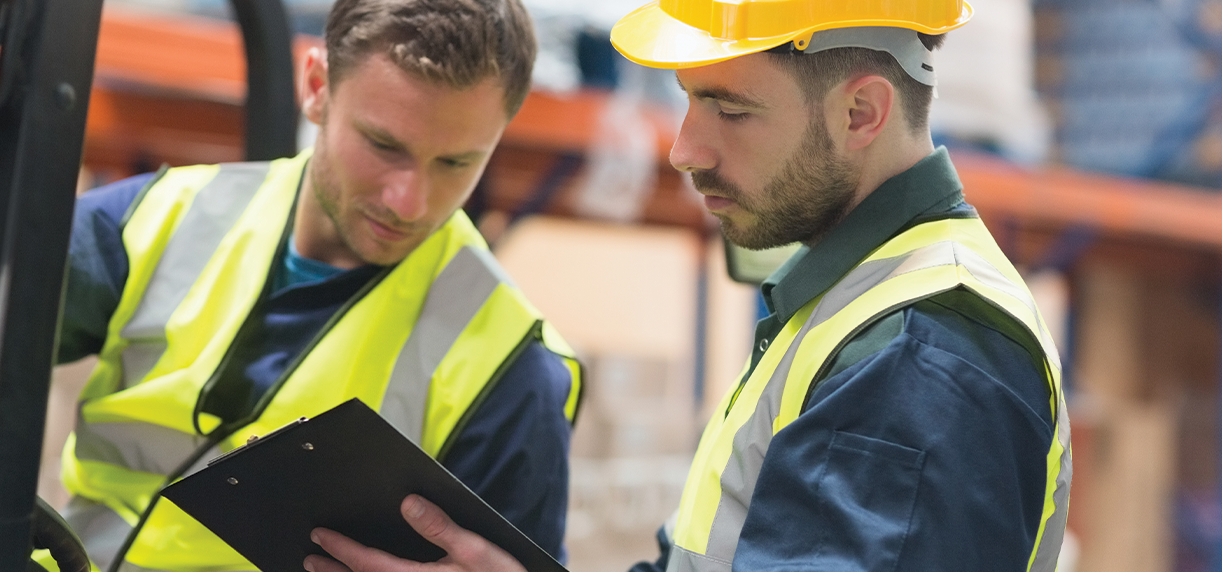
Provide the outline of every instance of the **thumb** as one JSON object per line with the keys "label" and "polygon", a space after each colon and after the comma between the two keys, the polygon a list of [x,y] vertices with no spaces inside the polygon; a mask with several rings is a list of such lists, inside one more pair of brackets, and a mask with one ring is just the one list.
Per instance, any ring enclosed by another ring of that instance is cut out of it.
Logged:
{"label": "thumb", "polygon": [[478,535],[459,526],[437,506],[421,497],[413,494],[406,497],[401,505],[401,513],[410,526],[426,540],[443,549],[448,554],[441,562],[448,565],[447,569],[486,572],[502,571],[507,572],[525,572],[524,568],[508,553]]}
{"label": "thumb", "polygon": [[410,526],[425,539],[450,553],[455,543],[460,542],[468,532],[457,526],[447,514],[434,504],[418,495],[413,494],[407,496],[401,504],[401,513]]}

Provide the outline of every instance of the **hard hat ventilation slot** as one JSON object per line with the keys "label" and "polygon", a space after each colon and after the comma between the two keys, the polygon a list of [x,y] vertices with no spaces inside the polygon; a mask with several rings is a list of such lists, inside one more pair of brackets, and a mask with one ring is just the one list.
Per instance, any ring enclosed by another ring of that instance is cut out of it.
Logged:
{"label": "hard hat ventilation slot", "polygon": [[913,78],[924,85],[936,86],[936,79],[932,62],[932,52],[920,41],[917,31],[911,29],[896,27],[879,27],[864,26],[858,27],[837,28],[816,32],[810,38],[807,47],[802,50],[806,53],[814,53],[831,49],[853,47],[883,51],[892,55],[906,72]]}

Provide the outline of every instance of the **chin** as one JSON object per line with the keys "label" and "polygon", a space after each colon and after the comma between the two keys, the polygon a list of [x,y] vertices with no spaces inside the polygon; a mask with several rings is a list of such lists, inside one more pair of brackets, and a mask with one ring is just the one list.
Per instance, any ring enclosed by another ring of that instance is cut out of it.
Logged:
{"label": "chin", "polygon": [[754,238],[748,229],[745,229],[740,225],[735,224],[727,218],[719,217],[721,224],[720,229],[724,238],[734,245],[752,250],[756,250],[752,240]]}
{"label": "chin", "polygon": [[420,242],[413,240],[411,244],[406,246],[401,243],[389,246],[383,244],[373,243],[368,249],[358,254],[365,263],[382,266],[392,266],[397,264],[405,259],[419,246]]}
{"label": "chin", "polygon": [[367,264],[382,266],[392,266],[397,264],[407,257],[406,255],[398,257],[382,253],[384,254],[376,255],[362,256],[362,260]]}

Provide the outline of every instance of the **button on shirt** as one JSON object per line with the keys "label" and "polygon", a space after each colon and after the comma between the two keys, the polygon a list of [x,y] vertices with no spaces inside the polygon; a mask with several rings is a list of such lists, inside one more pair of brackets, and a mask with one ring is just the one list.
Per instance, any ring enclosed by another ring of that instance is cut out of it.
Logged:
{"label": "button on shirt", "polygon": [[[733,570],[783,570],[992,572],[1025,570],[1040,524],[1046,473],[1046,456],[1053,438],[1050,393],[1039,359],[1031,354],[1029,340],[1008,337],[1008,328],[994,328],[977,297],[958,289],[909,306],[882,318],[849,341],[833,359],[798,419],[775,435],[766,454],[734,557]],[[823,293],[882,243],[918,223],[942,218],[975,216],[974,209],[964,203],[961,185],[944,147],[876,189],[816,246],[804,247],[761,286],[769,316],[758,322],[750,367],[753,371],[770,342],[801,307]],[[847,442],[881,440],[910,450],[923,461],[917,465],[845,453]],[[665,556],[658,563],[636,565],[639,571],[665,569]]]}

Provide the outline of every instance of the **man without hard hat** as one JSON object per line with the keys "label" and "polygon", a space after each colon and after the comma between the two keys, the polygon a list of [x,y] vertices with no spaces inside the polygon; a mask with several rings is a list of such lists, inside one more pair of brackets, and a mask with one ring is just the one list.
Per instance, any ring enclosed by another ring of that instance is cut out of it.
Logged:
{"label": "man without hard hat", "polygon": [[[674,69],[690,104],[669,159],[675,168],[689,173],[730,242],[757,250],[800,241],[804,246],[761,286],[769,315],[758,323],[748,366],[708,423],[695,456],[676,515],[660,532],[662,558],[633,570],[1036,571],[1055,571],[1066,522],[1071,472],[1069,431],[1057,352],[1027,288],[962,194],[962,187],[946,150],[932,145],[927,119],[937,80],[933,53],[948,32],[967,23],[973,9],[963,0],[840,2],[806,0],[658,0],[627,15],[612,30],[612,42],[627,58],[642,65]],[[402,504],[406,519],[449,552],[453,570],[516,569],[496,548],[456,527],[429,502],[411,496]],[[356,570],[367,570],[371,555],[342,537],[320,530],[321,546]],[[314,572],[343,570],[319,559]]]}
{"label": "man without hard hat", "polygon": [[[520,0],[337,0],[328,15],[324,48],[307,51],[297,78],[304,116],[319,127],[312,146],[294,157],[272,161],[180,166],[125,179],[83,194],[76,204],[57,356],[64,363],[97,354],[98,363],[79,399],[74,429],[63,457],[63,483],[72,496],[62,515],[88,551],[95,570],[110,572],[241,572],[257,568],[201,523],[161,496],[162,487],[201,470],[211,460],[302,417],[313,417],[351,399],[361,399],[546,551],[563,558],[570,427],[580,405],[581,369],[567,344],[507,276],[461,207],[469,199],[506,127],[527,96],[536,49],[532,25]],[[48,554],[37,555],[53,571]]]}

